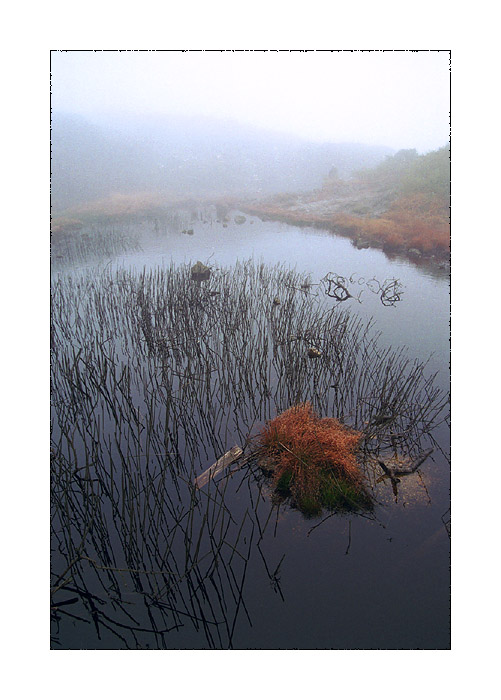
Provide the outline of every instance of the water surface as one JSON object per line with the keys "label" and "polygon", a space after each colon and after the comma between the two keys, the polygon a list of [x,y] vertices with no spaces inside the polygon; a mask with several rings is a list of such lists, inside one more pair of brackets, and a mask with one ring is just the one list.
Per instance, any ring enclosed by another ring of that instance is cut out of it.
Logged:
{"label": "water surface", "polygon": [[[98,518],[80,537],[94,536],[109,548],[108,570],[98,569],[85,560],[73,579],[55,594],[55,602],[63,602],[53,626],[53,648],[290,649],[385,649],[448,648],[450,644],[449,609],[449,541],[448,522],[449,494],[449,432],[445,423],[434,434],[441,448],[417,473],[403,479],[395,496],[390,483],[382,483],[376,518],[355,514],[333,514],[310,520],[286,506],[272,509],[268,485],[244,481],[238,473],[226,482],[225,501],[232,515],[212,514],[215,529],[207,546],[213,553],[215,532],[225,528],[238,553],[224,544],[221,562],[212,567],[210,556],[194,568],[176,591],[176,612],[164,605],[147,591],[142,571],[146,564],[138,559],[132,568],[119,517],[108,504],[103,507],[110,524],[108,533],[95,534]],[[172,226],[146,221],[128,225],[140,236],[141,249],[100,260],[77,261],[72,267],[54,263],[54,276],[93,274],[94,269],[142,271],[200,260],[215,269],[250,259],[267,264],[283,263],[309,275],[314,294],[318,284],[329,272],[353,279],[349,289],[362,293],[360,299],[342,303],[364,319],[373,318],[382,346],[406,347],[410,358],[429,359],[428,372],[437,374],[438,387],[449,390],[449,283],[445,275],[416,268],[411,262],[390,260],[380,250],[357,250],[348,240],[312,228],[300,228],[247,216],[244,224],[235,224],[233,212],[226,224],[203,212],[198,218]],[[371,277],[381,281],[397,278],[404,287],[400,302],[388,307],[365,286]],[[60,533],[53,551],[53,569],[59,576],[71,561],[71,548],[78,552],[79,540],[71,543]],[[186,550],[182,541],[172,540],[173,561],[182,569]],[[149,537],[147,525],[140,536],[144,559],[161,536]],[[209,447],[198,468],[207,468],[218,455]],[[139,471],[146,467],[140,454],[134,464]],[[201,526],[202,509],[193,527]],[[229,449],[236,435],[227,435]]]}

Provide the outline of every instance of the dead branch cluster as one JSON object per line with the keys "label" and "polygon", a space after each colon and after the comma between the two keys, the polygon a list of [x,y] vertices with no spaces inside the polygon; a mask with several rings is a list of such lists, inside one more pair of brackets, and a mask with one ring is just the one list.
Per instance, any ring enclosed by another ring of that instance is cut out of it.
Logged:
{"label": "dead branch cluster", "polygon": [[332,298],[338,303],[345,302],[350,299],[355,299],[362,304],[362,294],[364,289],[368,289],[371,293],[378,295],[383,306],[395,306],[401,299],[403,291],[403,284],[397,279],[393,278],[380,281],[374,277],[368,280],[363,277],[358,277],[352,274],[349,278],[333,273],[329,273],[319,282],[323,288],[326,296]]}

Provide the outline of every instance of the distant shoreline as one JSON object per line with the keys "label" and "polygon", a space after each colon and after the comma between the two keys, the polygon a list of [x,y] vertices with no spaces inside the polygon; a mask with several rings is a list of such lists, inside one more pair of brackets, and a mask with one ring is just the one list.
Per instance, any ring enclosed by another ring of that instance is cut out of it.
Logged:
{"label": "distant shoreline", "polygon": [[363,231],[364,219],[360,219],[360,226],[356,223],[349,225],[343,224],[344,217],[322,218],[316,215],[301,211],[280,210],[264,205],[242,203],[238,208],[247,214],[256,216],[264,221],[268,220],[277,221],[291,225],[302,227],[313,227],[351,240],[355,248],[362,249],[370,248],[382,250],[390,259],[402,257],[420,266],[430,266],[445,270],[450,270],[450,248],[435,248],[431,252],[419,248],[417,244],[413,246],[400,245],[389,242],[375,236],[364,235]]}

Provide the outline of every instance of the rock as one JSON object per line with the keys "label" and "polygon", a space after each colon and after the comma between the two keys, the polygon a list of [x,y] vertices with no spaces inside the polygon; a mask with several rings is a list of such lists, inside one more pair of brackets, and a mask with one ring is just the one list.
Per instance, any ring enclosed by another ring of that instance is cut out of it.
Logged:
{"label": "rock", "polygon": [[191,269],[191,276],[192,280],[198,281],[202,281],[210,279],[211,272],[210,267],[205,266],[202,262],[198,261]]}
{"label": "rock", "polygon": [[240,224],[242,224],[246,222],[246,217],[242,215],[238,215],[234,217],[234,219],[235,223]]}
{"label": "rock", "polygon": [[366,249],[370,247],[370,245],[368,241],[358,238],[360,239],[356,239],[354,243],[356,248],[359,249]]}
{"label": "rock", "polygon": [[277,296],[273,301],[273,305],[276,306],[281,304],[279,303],[281,303],[279,298]]}
{"label": "rock", "polygon": [[413,255],[419,257],[421,257],[422,253],[417,249],[415,248],[411,248],[407,251],[409,255]]}
{"label": "rock", "polygon": [[322,356],[322,352],[313,346],[308,349],[308,353],[307,353],[309,358],[318,358]]}

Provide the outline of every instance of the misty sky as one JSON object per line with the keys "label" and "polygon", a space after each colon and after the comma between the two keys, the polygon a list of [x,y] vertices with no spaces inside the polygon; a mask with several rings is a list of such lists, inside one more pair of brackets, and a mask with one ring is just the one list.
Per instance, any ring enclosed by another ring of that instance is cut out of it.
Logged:
{"label": "misty sky", "polygon": [[416,148],[422,153],[443,146],[449,139],[449,52],[265,52],[71,52],[52,52],[52,107],[54,111],[77,113],[90,118],[119,111],[140,114],[161,114],[216,117],[292,134],[314,141],[355,142],[388,146],[394,148]]}

